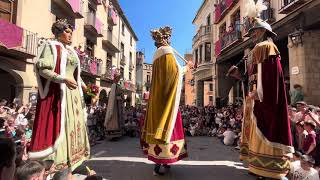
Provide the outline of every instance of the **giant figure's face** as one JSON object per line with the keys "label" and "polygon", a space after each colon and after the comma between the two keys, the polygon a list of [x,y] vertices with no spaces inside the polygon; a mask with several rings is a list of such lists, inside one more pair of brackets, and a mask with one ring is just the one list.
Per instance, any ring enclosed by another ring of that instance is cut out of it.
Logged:
{"label": "giant figure's face", "polygon": [[72,31],[73,33],[72,29],[68,28],[64,30],[63,33],[59,34],[58,40],[64,44],[71,45],[72,41]]}

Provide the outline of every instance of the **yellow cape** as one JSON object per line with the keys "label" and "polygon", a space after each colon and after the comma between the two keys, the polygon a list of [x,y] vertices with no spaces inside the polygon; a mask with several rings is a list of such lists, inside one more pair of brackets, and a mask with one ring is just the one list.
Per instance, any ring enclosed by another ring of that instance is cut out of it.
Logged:
{"label": "yellow cape", "polygon": [[180,71],[180,67],[177,62],[175,58],[174,54],[170,47],[162,47],[157,50],[154,60],[153,65],[153,74],[152,78],[150,96],[148,104],[146,117],[143,128],[142,133],[142,139],[150,144],[159,144],[168,143],[170,140],[175,122],[178,107],[177,100],[181,96],[177,96],[177,89],[179,89]]}

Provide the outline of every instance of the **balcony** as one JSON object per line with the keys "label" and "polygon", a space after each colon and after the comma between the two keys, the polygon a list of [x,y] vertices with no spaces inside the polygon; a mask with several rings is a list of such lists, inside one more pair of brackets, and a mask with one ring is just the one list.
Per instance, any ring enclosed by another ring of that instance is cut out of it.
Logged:
{"label": "balcony", "polygon": [[103,45],[103,47],[104,47],[112,53],[112,54],[119,53],[120,51],[118,47],[118,43],[119,43],[118,39],[112,34],[113,33],[108,30],[105,30],[103,34],[105,35],[103,35],[104,37],[102,41]]}
{"label": "balcony", "polygon": [[123,66],[127,65],[126,64],[126,58],[122,53],[121,55],[120,64]]}
{"label": "balcony", "polygon": [[117,25],[118,20],[119,16],[118,18],[118,14],[117,12],[113,6],[109,6],[108,9],[108,21],[109,25],[113,26]]}
{"label": "balcony", "polygon": [[216,24],[220,22],[231,8],[236,4],[238,0],[221,0],[221,2],[215,5],[215,21],[214,23]]}
{"label": "balcony", "polygon": [[33,58],[37,55],[37,51],[38,41],[37,34],[24,29],[20,27],[1,19],[0,20],[0,54],[4,54],[11,57],[20,59],[24,59]]}
{"label": "balcony", "polygon": [[201,26],[197,33],[193,38],[192,43],[193,41],[193,46],[195,46],[195,45],[198,41],[208,39],[212,39],[212,26],[210,25],[206,26]]}
{"label": "balcony", "polygon": [[294,11],[296,9],[307,1],[308,0],[279,0],[280,5],[281,9],[279,10],[279,14],[287,14]]}
{"label": "balcony", "polygon": [[221,51],[222,51],[228,47],[241,40],[242,39],[241,34],[241,32],[237,30],[232,30],[234,31],[230,31],[226,33],[220,38],[221,40]]}
{"label": "balcony", "polygon": [[112,73],[112,67],[111,66],[107,67],[107,68],[104,74],[101,75],[101,78],[107,80],[112,81],[113,80]]}
{"label": "balcony", "polygon": [[101,76],[102,62],[102,60],[96,58],[85,56],[79,56],[81,65],[82,72],[88,73],[90,75],[97,76]]}
{"label": "balcony", "polygon": [[[275,21],[274,10],[274,9],[270,7],[269,6],[267,10],[262,11],[261,15],[261,19],[265,20],[266,22],[271,23]],[[253,24],[250,18],[246,17],[244,17],[243,20],[243,26],[244,30],[243,31],[245,36],[247,34],[249,30],[253,25]]]}
{"label": "balcony", "polygon": [[89,32],[91,34],[96,37],[102,37],[103,35],[103,26],[104,26],[102,22],[96,17],[95,13],[89,12],[88,11],[86,15],[85,26],[85,30]]}
{"label": "balcony", "polygon": [[266,10],[262,11],[261,15],[261,19],[265,20],[266,22],[271,23],[275,21],[276,20],[274,16],[274,9],[270,7],[269,6]]}
{"label": "balcony", "polygon": [[84,16],[84,10],[83,12],[84,6],[84,1],[82,0],[52,0],[53,3],[58,6],[58,8],[64,12],[65,12],[66,16],[68,17],[72,17],[77,19],[85,17]]}

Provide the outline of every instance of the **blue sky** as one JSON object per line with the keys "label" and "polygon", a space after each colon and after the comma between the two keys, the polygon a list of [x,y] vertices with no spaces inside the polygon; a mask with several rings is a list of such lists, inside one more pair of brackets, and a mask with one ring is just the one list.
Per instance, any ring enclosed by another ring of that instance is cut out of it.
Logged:
{"label": "blue sky", "polygon": [[146,62],[151,63],[152,61],[153,54],[155,50],[154,42],[150,35],[150,30],[156,28],[166,25],[173,27],[172,44],[171,44],[182,56],[187,52],[191,52],[192,48],[192,38],[194,34],[194,26],[192,22],[198,9],[199,9],[203,0],[119,0],[121,6],[130,23],[138,37],[139,41],[137,46],[137,50],[144,50],[146,57]]}

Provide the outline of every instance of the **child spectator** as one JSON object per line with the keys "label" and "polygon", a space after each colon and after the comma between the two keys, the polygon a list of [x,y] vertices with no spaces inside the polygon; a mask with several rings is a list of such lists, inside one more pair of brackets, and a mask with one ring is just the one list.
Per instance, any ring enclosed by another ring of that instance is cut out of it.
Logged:
{"label": "child spectator", "polygon": [[36,161],[28,161],[23,165],[17,168],[16,176],[16,180],[44,180],[45,176],[45,169],[44,165],[40,162]]}
{"label": "child spectator", "polygon": [[292,180],[319,180],[319,175],[317,171],[313,168],[314,160],[311,156],[306,155],[302,155],[304,156],[301,156],[300,160],[295,161],[291,163],[290,168],[289,179]]}
{"label": "child spectator", "polygon": [[316,123],[311,120],[309,120],[305,122],[304,125],[305,130],[309,133],[308,134],[304,142],[303,149],[303,151],[306,153],[304,154],[310,155],[312,156],[316,147],[316,135],[315,131]]}

